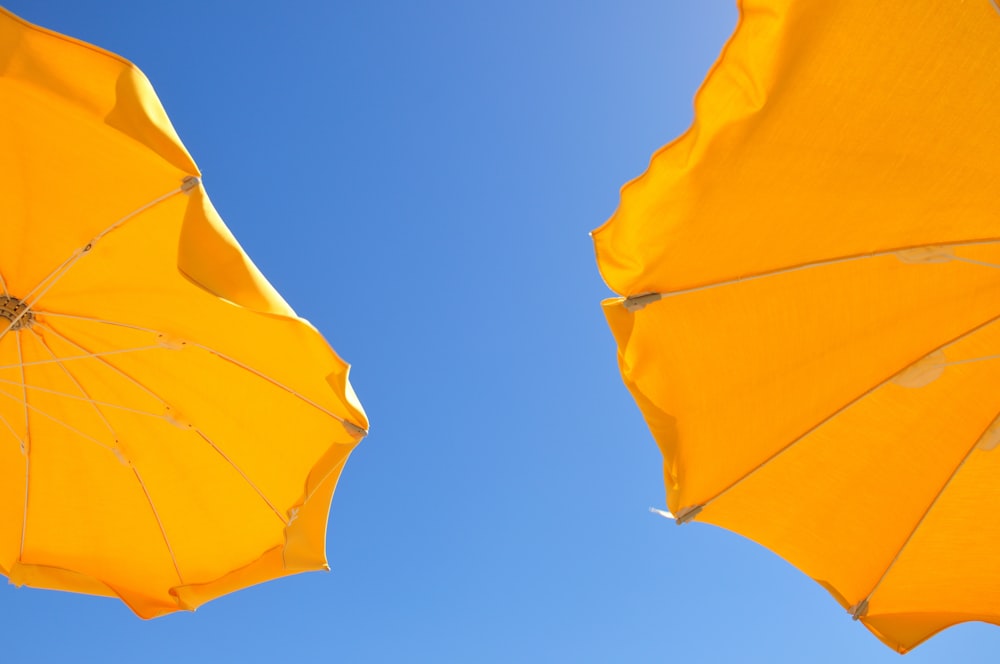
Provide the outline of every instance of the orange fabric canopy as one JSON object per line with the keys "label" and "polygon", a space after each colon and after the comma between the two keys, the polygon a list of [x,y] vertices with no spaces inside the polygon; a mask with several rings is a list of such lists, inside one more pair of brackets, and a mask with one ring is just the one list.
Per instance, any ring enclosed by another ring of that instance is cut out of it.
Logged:
{"label": "orange fabric canopy", "polygon": [[603,304],[618,345],[621,371],[663,453],[668,505],[680,522],[693,519],[729,528],[763,544],[824,585],[840,603],[890,646],[904,652],[947,626],[972,619],[1000,623],[1000,572],[995,564],[1000,550],[1000,423],[1000,208],[996,194],[1000,180],[1000,76],[1000,12],[990,0],[908,2],[743,0],[739,25],[696,98],[694,125],[655,155],[646,174],[624,187],[618,211],[594,236],[599,267],[608,285],[621,296]]}
{"label": "orange fabric canopy", "polygon": [[114,54],[35,27],[0,9],[0,205],[5,212],[0,239],[0,570],[14,583],[119,597],[143,618],[194,607],[221,594],[282,575],[326,567],[325,536],[328,507],[340,471],[369,424],[348,382],[348,368],[312,326],[297,316],[253,265],[216,213],[200,185],[200,176],[141,71]]}

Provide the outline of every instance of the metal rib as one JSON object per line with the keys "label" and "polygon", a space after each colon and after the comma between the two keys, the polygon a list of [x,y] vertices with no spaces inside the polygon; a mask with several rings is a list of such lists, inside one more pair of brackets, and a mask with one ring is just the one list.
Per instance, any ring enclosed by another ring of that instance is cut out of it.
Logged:
{"label": "metal rib", "polygon": [[18,443],[22,454],[24,454],[26,450],[26,446],[25,442],[5,417],[0,413],[0,421],[7,429]]}
{"label": "metal rib", "polygon": [[173,549],[162,521],[156,509],[147,487],[136,467],[132,464],[131,468],[146,498],[148,504],[156,521],[179,581],[180,585],[185,584]]}
{"label": "metal rib", "polygon": [[[25,400],[0,390],[0,395],[12,400],[20,403],[24,406],[27,420],[27,415],[28,411],[41,416],[59,425],[86,440],[94,443],[106,450],[113,452],[115,448],[85,433],[54,416],[32,405]],[[29,446],[28,450],[30,453],[30,428],[27,435]]]}
{"label": "metal rib", "polygon": [[330,417],[335,420],[341,423],[347,422],[344,418],[334,413],[295,390],[251,367],[231,357],[202,344],[192,342],[191,345],[201,349],[252,374],[265,381],[291,394],[300,400]]}
{"label": "metal rib", "polygon": [[[805,270],[861,260],[887,256],[900,252],[928,247],[949,247],[954,248],[970,246],[978,246],[1000,242],[1000,237],[975,240],[934,243],[930,244],[905,246],[872,252],[856,254],[814,261],[792,265],[710,283],[672,291],[656,291],[632,294],[632,297],[656,294],[663,298],[689,294],[712,289],[719,287],[757,280]],[[976,262],[972,259],[964,259],[959,256],[952,259],[967,262]]]}
{"label": "metal rib", "polygon": [[890,382],[897,376],[911,367],[929,354],[943,350],[981,330],[1000,321],[1000,314],[982,323],[923,354],[867,390],[844,404],[771,455],[749,471],[707,500],[700,505],[706,507],[752,476],[779,457],[795,445],[823,426],[837,416]]}
{"label": "metal rib", "polygon": [[976,449],[979,442],[995,421],[995,417],[985,431],[977,437],[972,445],[949,475],[945,482],[937,491],[925,510],[916,523],[872,588],[862,600],[854,606],[867,608],[869,601],[881,585],[886,577],[898,561],[902,554],[939,500]]}
{"label": "metal rib", "polygon": [[[148,488],[134,464],[130,463],[131,469],[143,492],[158,526],[169,555],[172,561],[179,582],[182,586],[184,582],[176,558],[165,529],[150,495]],[[106,416],[98,402],[92,399],[87,391],[82,385],[78,379],[63,363],[59,361],[60,366],[82,395],[82,399],[91,405],[112,436],[115,442],[115,448],[118,449],[118,442],[120,438],[117,432]],[[45,340],[39,334],[28,328],[33,335],[52,357],[58,361],[60,359]]]}
{"label": "metal rib", "polygon": [[[158,413],[147,411],[109,402],[87,398],[72,394],[35,385],[27,385],[29,391],[44,393],[72,400],[85,401],[103,408],[109,408],[140,415],[148,416],[154,418],[163,419],[163,413]],[[18,382],[0,378],[0,384],[15,385],[21,385]]]}
{"label": "metal rib", "polygon": [[99,405],[93,400],[74,374],[67,368],[45,340],[39,334],[28,328],[29,331],[33,336],[49,354],[80,392],[82,396],[82,400],[90,404],[109,431],[116,442],[116,447],[119,438],[114,428]]}
{"label": "metal rib", "polygon": [[21,364],[21,376],[24,399],[24,411],[25,433],[24,446],[25,469],[24,492],[22,516],[18,561],[21,561],[23,557],[29,496],[30,474],[31,432],[30,426],[29,405],[27,400],[26,373],[23,364],[23,351],[20,333],[16,333],[18,359]]}
{"label": "metal rib", "polygon": [[154,199],[122,217],[101,231],[85,246],[77,249],[66,259],[47,275],[20,300],[26,304],[24,309],[0,331],[0,338],[4,337],[17,323],[20,319],[32,311],[34,306],[83,256],[87,255],[100,240],[143,212],[184,191],[186,186],[183,184],[175,189]]}
{"label": "metal rib", "polygon": [[158,395],[145,385],[119,367],[66,336],[51,325],[39,320],[38,323],[61,340],[100,362],[105,366],[109,368],[154,399],[163,404],[164,402]]}
{"label": "metal rib", "polygon": [[[347,420],[290,387],[252,367],[206,345],[195,342],[189,341],[191,347],[198,348],[230,363],[291,394],[300,400],[335,420],[341,423],[354,424]],[[167,335],[167,333],[150,328],[100,318],[47,311],[36,311],[37,315],[49,317],[60,317],[77,320],[87,321],[106,325],[117,326],[158,335]]]}
{"label": "metal rib", "polygon": [[[39,360],[21,363],[21,367],[55,364],[61,365],[64,362],[114,355],[152,350],[158,350],[164,348],[160,345],[151,345],[132,348],[111,350],[74,356],[69,356],[47,360]],[[0,370],[17,368],[18,365],[2,365]]]}
{"label": "metal rib", "polygon": [[164,333],[157,330],[137,325],[114,321],[88,316],[56,312],[45,310],[34,310],[34,312],[40,316],[76,320],[99,323],[149,333],[155,335],[160,335]]}
{"label": "metal rib", "polygon": [[[266,496],[263,492],[246,474],[238,465],[234,462],[197,427],[191,426],[190,430],[198,435],[214,449],[244,480],[261,498],[287,527],[288,523],[286,518]],[[101,361],[131,383],[145,392],[160,403],[169,408],[168,402],[152,389],[128,374],[98,354],[95,359]],[[45,329],[49,330],[66,342],[85,352],[89,352],[83,346],[61,333],[49,324],[43,323]],[[159,419],[170,422],[165,415],[161,415]],[[143,330],[156,334],[161,334],[153,330]]]}
{"label": "metal rib", "polygon": [[206,435],[200,429],[194,428],[192,430],[206,442],[210,446],[234,469],[242,476],[244,480],[260,497],[281,521],[286,526],[290,524],[285,515],[280,512],[257,485]]}

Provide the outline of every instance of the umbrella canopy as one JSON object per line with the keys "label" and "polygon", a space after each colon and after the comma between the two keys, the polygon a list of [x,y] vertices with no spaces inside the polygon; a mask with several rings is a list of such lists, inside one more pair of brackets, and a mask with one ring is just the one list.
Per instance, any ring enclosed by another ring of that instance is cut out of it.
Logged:
{"label": "umbrella canopy", "polygon": [[190,608],[227,592],[282,575],[325,568],[325,530],[330,499],[343,465],[369,424],[348,382],[348,368],[312,326],[297,316],[252,264],[216,213],[201,186],[199,174],[142,73],[125,60],[87,44],[32,26],[0,9],[0,206],[5,211],[0,240],[0,570],[15,584],[121,597],[142,618]]}
{"label": "umbrella canopy", "polygon": [[599,267],[608,285],[621,296],[603,304],[618,345],[621,372],[663,453],[668,507],[679,522],[698,520],[734,530],[768,547],[826,587],[843,606],[887,644],[903,652],[950,625],[971,619],[1000,623],[1000,449],[1000,206],[996,194],[1000,180],[1000,76],[1000,12],[990,0],[906,2],[743,0],[739,25],[696,98],[694,123],[687,132],[655,155],[647,172],[623,188],[619,210],[594,236]]}

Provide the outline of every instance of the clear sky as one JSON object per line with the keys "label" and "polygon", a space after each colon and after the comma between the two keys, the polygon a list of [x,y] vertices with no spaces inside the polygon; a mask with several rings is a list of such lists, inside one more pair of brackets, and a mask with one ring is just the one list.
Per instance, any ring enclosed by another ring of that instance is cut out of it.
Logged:
{"label": "clear sky", "polygon": [[[73,0],[7,0],[4,6],[30,21],[104,47],[135,62],[151,80],[180,135],[204,174],[205,189],[244,247],[292,306],[321,330],[353,368],[352,380],[372,421],[371,433],[351,457],[333,501],[328,538],[331,572],[294,576],[229,595],[197,610],[142,622],[117,600],[0,585],[0,608],[6,634],[0,661],[678,662],[886,662],[900,659],[847,615],[825,591],[774,555],[733,534],[696,523],[679,528],[647,510],[665,502],[659,453],[617,372],[614,343],[598,305],[609,293],[598,275],[588,234],[615,210],[620,186],[643,171],[652,152],[689,126],[692,96],[736,22],[733,0],[321,2]],[[979,624],[954,627],[906,656],[907,662],[994,662],[1000,649],[1000,629]]]}

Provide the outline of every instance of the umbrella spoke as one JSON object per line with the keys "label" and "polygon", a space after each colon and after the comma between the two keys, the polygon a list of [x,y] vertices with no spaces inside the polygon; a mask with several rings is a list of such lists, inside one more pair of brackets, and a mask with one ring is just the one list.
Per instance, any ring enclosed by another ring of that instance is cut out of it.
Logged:
{"label": "umbrella spoke", "polygon": [[156,330],[132,324],[109,320],[88,316],[78,315],[47,311],[36,310],[35,313],[49,317],[92,322],[145,332],[156,335],[163,334]]}
{"label": "umbrella spoke", "polygon": [[[42,321],[38,321],[43,327],[66,343],[76,348],[81,352],[101,363],[160,403],[164,403],[162,399],[151,389],[116,365],[109,361],[102,355],[95,353],[61,333],[53,326]],[[163,417],[160,413],[157,417]],[[47,313],[46,316],[51,315]]]}
{"label": "umbrella spoke", "polygon": [[896,564],[899,559],[940,499],[969,459],[979,446],[984,437],[988,436],[1000,418],[999,414],[975,441],[949,475],[943,484],[937,491],[920,517],[874,585],[865,597],[848,609],[856,621],[866,614],[870,600]]}
{"label": "umbrella spoke", "polygon": [[[254,368],[211,347],[195,342],[189,342],[189,344],[234,365],[263,380],[291,394],[300,400],[340,423],[351,432],[361,435],[366,435],[367,431],[357,426],[292,388]],[[116,326],[150,333],[168,339],[168,334],[154,329],[122,322],[93,317],[46,311],[38,311],[35,313],[49,317],[62,318],[92,322],[105,325]]]}
{"label": "umbrella spoke", "polygon": [[[221,450],[206,434],[194,425],[186,425],[179,422],[173,417],[168,402],[152,389],[128,374],[107,360],[100,354],[89,353],[83,346],[62,334],[49,324],[42,322],[43,326],[61,339],[85,353],[90,354],[130,382],[164,405],[167,414],[160,414],[155,416],[167,422],[190,430],[197,434],[215,450],[243,479],[260,497],[285,525],[289,523],[287,519],[266,496],[263,492],[232,459]],[[156,331],[146,328],[134,328],[154,334],[162,334]],[[73,318],[81,318],[87,320],[98,320],[85,317],[67,316]],[[111,321],[97,321],[102,323],[115,324]]]}
{"label": "umbrella spoke", "polygon": [[203,432],[195,427],[191,427],[194,432],[199,436],[229,464],[259,496],[282,522],[287,526],[290,522],[275,506],[266,496],[263,492],[246,474],[238,465],[234,462]]}
{"label": "umbrella spoke", "polygon": [[162,345],[157,344],[155,345],[141,346],[132,348],[112,350],[51,359],[47,360],[37,360],[29,362],[25,362],[20,365],[0,365],[0,370],[11,369],[21,366],[24,367],[57,364],[61,366],[63,362],[73,361],[129,353],[151,350],[162,349]]}
{"label": "umbrella spoke", "polygon": [[169,199],[178,194],[190,192],[195,186],[200,185],[200,179],[193,176],[187,176],[183,181],[181,185],[174,189],[152,200],[127,214],[103,230],[95,236],[91,242],[91,245],[95,244],[107,235],[147,210]]}
{"label": "umbrella spoke", "polygon": [[[121,458],[119,443],[120,437],[114,427],[110,422],[99,404],[95,401],[81,384],[77,378],[63,363],[59,362],[60,367],[81,393],[82,399],[91,405],[98,416],[102,421],[115,441],[115,454]],[[176,572],[180,584],[184,583],[178,564],[164,527],[151,498],[147,487],[135,465],[130,463],[133,472],[146,498],[160,531]],[[29,327],[29,331],[48,352],[53,359],[59,359],[55,353],[43,337]],[[71,397],[74,395],[65,395]]]}
{"label": "umbrella spoke", "polygon": [[[68,424],[57,417],[48,413],[29,403],[25,400],[14,396],[4,391],[0,390],[0,394],[23,405],[25,409],[26,423],[28,420],[28,412],[33,413],[41,416],[59,425],[76,434],[80,437],[88,441],[96,444],[107,451],[114,452],[115,448],[91,436]],[[28,442],[28,447],[25,454],[30,453],[30,428],[26,434],[26,442]]]}
{"label": "umbrella spoke", "polygon": [[1000,314],[951,339],[928,352],[847,402],[775,452],[710,498],[699,505],[687,506],[677,518],[677,523],[681,524],[697,515],[701,510],[720,498],[778,458],[793,447],[839,415],[888,384],[929,355],[934,353],[941,352],[975,333],[988,327],[1000,321]]}
{"label": "umbrella spoke", "polygon": [[[319,517],[294,520],[304,496],[325,473],[336,473],[359,437],[343,433],[337,413],[367,428],[367,419],[347,380],[347,368],[315,328],[292,312],[247,256],[204,192],[197,166],[172,128],[152,87],[134,65],[106,51],[27,23],[0,7],[0,31],[8,38],[11,61],[33,64],[0,75],[12,103],[0,105],[1,126],[14,128],[17,140],[5,142],[4,192],[9,195],[0,264],[0,444],[6,537],[0,544],[0,566],[15,584],[119,597],[143,619],[189,609],[242,587],[292,573],[325,568],[326,503],[311,508]],[[192,344],[194,338],[236,358]],[[334,488],[331,480],[318,489],[328,498]],[[15,531],[23,491],[21,532]]]}
{"label": "umbrella spoke", "polygon": [[[162,413],[148,411],[118,404],[89,398],[69,393],[51,389],[35,385],[27,385],[28,390],[47,394],[73,400],[85,401],[102,408],[109,408],[140,415],[161,419],[164,417]],[[20,385],[20,383],[6,379],[0,378],[0,384],[13,385]]]}
{"label": "umbrella spoke", "polygon": [[31,313],[34,306],[53,287],[64,277],[77,262],[90,253],[96,244],[107,235],[147,210],[178,194],[188,192],[201,181],[197,178],[189,177],[184,180],[182,185],[167,193],[157,197],[122,217],[98,233],[84,247],[76,249],[73,253],[47,275],[21,299],[25,306],[0,332],[0,340],[16,326],[20,320]]}
{"label": "umbrella spoke", "polygon": [[[901,259],[910,262],[905,256],[910,253],[925,249],[946,248],[950,249],[1000,243],[1000,238],[985,238],[977,240],[935,243],[928,245],[900,247],[878,251],[832,258],[798,264],[682,289],[674,291],[660,292],[646,292],[625,297],[622,303],[629,311],[637,311],[662,298],[685,295],[731,285],[822,267],[897,254]],[[957,256],[950,253],[946,259],[933,262],[945,262],[945,260],[955,260],[989,267],[1000,268],[1000,264],[996,264]]]}
{"label": "umbrella spoke", "polygon": [[349,431],[356,432],[362,435],[367,435],[366,431],[357,426],[293,389],[255,369],[231,357],[202,344],[192,343],[191,345],[234,365],[263,380],[289,393],[309,405],[344,425]]}
{"label": "umbrella spoke", "polygon": [[954,366],[991,360],[1000,359],[1000,354],[991,355],[957,360],[944,362],[941,366]]}
{"label": "umbrella spoke", "polygon": [[26,328],[49,354],[80,392],[83,400],[90,404],[93,408],[98,416],[108,429],[115,441],[115,445],[117,448],[118,435],[114,428],[108,420],[105,414],[99,405],[93,400],[74,374],[69,370],[51,348],[44,338],[30,328]]}
{"label": "umbrella spoke", "polygon": [[20,333],[16,334],[18,360],[20,365],[21,383],[23,396],[24,412],[25,437],[22,444],[25,461],[24,493],[21,528],[18,557],[18,561],[22,560],[23,556],[28,508],[30,477],[30,467],[31,437],[29,407],[27,399],[27,387],[26,373],[23,361],[23,349]]}
{"label": "umbrella spoke", "polygon": [[148,489],[139,472],[135,466],[130,464],[137,481],[142,489],[148,504],[156,521],[179,581],[179,585],[184,585],[185,583],[181,574],[177,560],[167,534],[163,523],[156,509]]}
{"label": "umbrella spoke", "polygon": [[26,450],[26,445],[25,441],[16,431],[7,419],[7,418],[0,414],[0,421],[11,434],[18,443],[22,454],[24,454]]}
{"label": "umbrella spoke", "polygon": [[23,560],[24,547],[26,531],[26,526],[28,509],[30,478],[30,455],[26,450],[25,457],[25,466],[24,489],[23,505],[19,547],[18,562]]}
{"label": "umbrella spoke", "polygon": [[65,274],[69,268],[80,256],[89,251],[90,244],[84,249],[79,249],[45,277],[24,297],[19,300],[24,306],[7,324],[0,332],[0,339],[17,326],[21,319],[31,314],[33,305],[51,289]]}
{"label": "umbrella spoke", "polygon": [[992,268],[996,269],[1000,269],[1000,263],[996,263],[988,261],[984,261],[970,258],[966,257],[955,256],[954,259],[955,260],[969,264]]}

